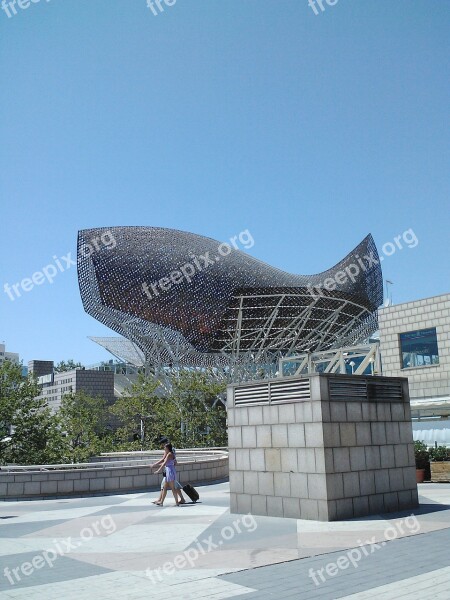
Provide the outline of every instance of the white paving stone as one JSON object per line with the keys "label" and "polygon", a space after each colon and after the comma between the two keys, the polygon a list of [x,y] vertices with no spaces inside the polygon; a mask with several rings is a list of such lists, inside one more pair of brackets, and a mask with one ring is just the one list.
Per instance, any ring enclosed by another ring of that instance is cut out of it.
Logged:
{"label": "white paving stone", "polygon": [[152,552],[175,552],[183,550],[197,538],[201,538],[203,532],[209,527],[211,523],[198,523],[192,524],[184,523],[182,527],[177,527],[173,523],[167,524],[156,522],[150,523],[141,523],[124,528],[106,537],[95,537],[87,542],[82,542],[79,549],[75,550],[74,553],[133,552],[131,553],[149,552],[150,548]]}
{"label": "white paving stone", "polygon": [[374,519],[367,518],[363,523],[360,521],[350,521],[328,522],[301,520],[297,520],[297,529],[298,533],[310,533],[317,532],[317,533],[341,531],[378,531],[386,529],[390,524],[394,523],[394,521],[372,518]]}
{"label": "white paving stone", "polygon": [[57,510],[42,510],[34,511],[32,505],[29,505],[30,509],[30,513],[23,514],[8,520],[7,524],[30,523],[35,522],[67,520],[76,519],[90,515],[94,515],[98,512],[103,511],[108,507],[108,503],[107,505],[63,509]]}
{"label": "white paving stone", "polygon": [[255,591],[254,589],[212,578],[198,579],[190,581],[184,580],[178,584],[169,586],[162,583],[155,584],[149,580],[126,573],[109,573],[92,577],[80,578],[69,581],[36,586],[32,588],[21,588],[9,590],[3,596],[20,600],[38,599],[43,600],[58,600],[63,598],[67,600],[73,600],[81,598],[95,598],[95,600],[111,600],[111,598],[123,598],[127,600],[149,600],[167,598],[174,600],[195,600],[199,598],[224,599]]}

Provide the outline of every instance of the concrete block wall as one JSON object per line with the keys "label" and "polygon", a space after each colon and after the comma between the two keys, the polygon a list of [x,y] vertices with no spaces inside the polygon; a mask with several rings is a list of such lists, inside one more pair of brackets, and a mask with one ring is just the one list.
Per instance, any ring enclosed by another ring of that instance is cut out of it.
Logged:
{"label": "concrete block wall", "polygon": [[[339,378],[344,382],[349,377],[337,375],[327,376],[317,374],[310,377],[310,399],[278,404],[261,404],[230,406],[228,410],[231,512],[329,521],[393,511],[417,506],[417,491],[410,411],[406,380],[401,381],[402,399],[394,402],[352,398],[333,398],[329,391],[329,380]],[[374,382],[374,378],[353,376],[356,379]],[[377,377],[378,382],[385,382],[386,378]],[[234,394],[232,385],[229,401]]]}
{"label": "concrete block wall", "polygon": [[[414,400],[418,399],[445,396],[450,395],[450,293],[439,296],[401,304],[379,309],[380,350],[382,358],[383,374],[387,376],[402,377],[408,377],[410,398]],[[422,366],[405,369],[401,369],[399,334],[412,331],[436,327],[439,356],[439,365]]]}
{"label": "concrete block wall", "polygon": [[[120,493],[134,491],[143,491],[159,488],[162,478],[162,474],[156,474],[146,465],[118,465],[110,466],[106,463],[100,467],[93,467],[54,469],[45,471],[11,472],[0,470],[0,500],[13,499],[41,498],[55,496],[73,496],[90,494],[113,493]],[[189,483],[193,485],[200,483],[226,478],[228,474],[228,456],[222,455],[221,457],[198,461],[185,462],[177,465],[177,474],[179,481],[183,484]]]}

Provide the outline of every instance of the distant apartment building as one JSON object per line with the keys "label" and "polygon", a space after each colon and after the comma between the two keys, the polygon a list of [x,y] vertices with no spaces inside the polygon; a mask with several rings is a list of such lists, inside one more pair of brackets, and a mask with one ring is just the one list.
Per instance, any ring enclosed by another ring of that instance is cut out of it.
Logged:
{"label": "distant apartment building", "polygon": [[32,360],[28,362],[28,372],[36,377],[40,377],[48,374],[53,373],[54,364],[53,361]]}
{"label": "distant apartment building", "polygon": [[5,343],[0,343],[0,365],[6,360],[8,360],[14,363],[19,364],[20,360],[19,359],[19,353],[7,352],[6,349]]}
{"label": "distant apartment building", "polygon": [[37,381],[40,388],[40,393],[38,398],[44,398],[50,407],[55,411],[60,407],[63,396],[67,394],[80,392],[81,391],[91,396],[104,398],[107,404],[113,404],[114,400],[114,373],[109,371],[102,371],[79,368],[55,374],[53,361],[39,361],[33,360],[28,363],[29,372],[37,375]]}

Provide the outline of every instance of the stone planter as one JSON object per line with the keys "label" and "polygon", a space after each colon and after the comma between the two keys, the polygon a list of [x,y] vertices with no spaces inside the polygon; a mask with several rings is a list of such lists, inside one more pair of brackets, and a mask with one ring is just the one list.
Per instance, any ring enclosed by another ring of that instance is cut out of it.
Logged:
{"label": "stone planter", "polygon": [[450,461],[433,461],[429,464],[431,464],[431,482],[450,482]]}

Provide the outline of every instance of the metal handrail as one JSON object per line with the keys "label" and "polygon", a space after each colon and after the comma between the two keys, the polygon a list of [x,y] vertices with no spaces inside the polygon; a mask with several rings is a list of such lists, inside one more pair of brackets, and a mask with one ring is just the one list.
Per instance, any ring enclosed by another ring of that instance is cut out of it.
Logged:
{"label": "metal handrail", "polygon": [[[110,468],[118,468],[117,469],[136,466],[136,467],[149,465],[149,459],[152,454],[149,452],[147,458],[116,461],[111,461],[84,463],[71,463],[47,465],[6,465],[0,467],[0,472],[31,472],[62,471],[70,469],[103,470]],[[184,464],[204,462],[215,459],[226,458],[228,453],[224,451],[220,452],[194,453],[191,455],[185,456],[189,451],[185,451],[177,454],[177,461],[180,465]],[[161,453],[155,452],[154,458],[160,457]],[[190,460],[182,460],[187,457]]]}

